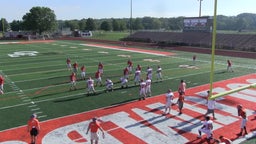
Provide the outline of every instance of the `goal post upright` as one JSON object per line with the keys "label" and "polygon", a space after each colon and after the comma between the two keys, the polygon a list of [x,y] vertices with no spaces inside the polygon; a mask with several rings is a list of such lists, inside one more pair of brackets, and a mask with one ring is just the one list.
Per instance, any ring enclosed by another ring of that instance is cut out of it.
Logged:
{"label": "goal post upright", "polygon": [[211,61],[211,65],[210,80],[210,98],[212,95],[213,84],[214,74],[214,65],[215,57],[214,59],[215,55],[215,51],[216,35],[216,28],[217,22],[216,24],[217,18],[217,0],[215,0],[214,5],[214,11],[213,24],[212,39],[212,48]]}

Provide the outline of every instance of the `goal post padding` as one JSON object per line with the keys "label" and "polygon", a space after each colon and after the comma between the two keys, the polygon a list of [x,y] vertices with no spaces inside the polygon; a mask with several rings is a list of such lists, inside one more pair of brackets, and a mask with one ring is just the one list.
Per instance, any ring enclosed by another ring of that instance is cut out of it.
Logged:
{"label": "goal post padding", "polygon": [[213,95],[210,97],[211,100],[214,99],[225,96],[229,94],[241,91],[247,89],[252,88],[256,88],[256,83],[247,85],[234,89],[220,93]]}

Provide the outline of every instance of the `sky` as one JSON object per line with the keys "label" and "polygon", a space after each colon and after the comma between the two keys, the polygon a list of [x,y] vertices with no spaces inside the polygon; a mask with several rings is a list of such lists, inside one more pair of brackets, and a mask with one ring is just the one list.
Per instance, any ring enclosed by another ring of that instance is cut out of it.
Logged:
{"label": "sky", "polygon": [[[91,18],[95,19],[110,18],[130,18],[132,12],[132,18],[145,17],[147,16],[160,18],[161,17],[167,18],[183,16],[188,17],[198,17],[199,15],[200,0],[1,0],[0,14],[0,18],[5,18],[8,22],[12,22],[14,20],[22,20],[22,17],[33,7],[39,6],[42,7],[47,7],[54,11],[56,16],[57,20],[72,20],[76,19],[78,20]],[[256,14],[256,0],[217,0],[217,15],[235,16],[241,13],[252,13]],[[201,16],[214,16],[214,0],[201,0]],[[132,7],[130,6],[132,1]]]}

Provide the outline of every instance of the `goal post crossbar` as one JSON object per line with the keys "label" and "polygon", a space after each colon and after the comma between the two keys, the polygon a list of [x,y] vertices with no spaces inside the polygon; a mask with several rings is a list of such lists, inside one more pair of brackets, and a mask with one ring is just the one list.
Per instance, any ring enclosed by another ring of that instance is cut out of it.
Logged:
{"label": "goal post crossbar", "polygon": [[237,92],[250,88],[256,88],[256,83],[247,85],[234,89],[224,92],[216,94],[211,96],[210,99],[214,99],[225,96],[229,94]]}

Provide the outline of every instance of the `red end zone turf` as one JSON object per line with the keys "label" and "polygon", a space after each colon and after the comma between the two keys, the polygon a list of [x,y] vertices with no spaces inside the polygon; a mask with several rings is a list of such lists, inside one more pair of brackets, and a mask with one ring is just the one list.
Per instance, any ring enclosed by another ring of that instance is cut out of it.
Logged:
{"label": "red end zone turf", "polygon": [[[203,85],[201,86],[187,89],[184,108],[182,115],[178,115],[177,106],[172,106],[172,110],[170,114],[166,115],[162,115],[165,103],[165,94],[149,98],[143,101],[137,101],[120,105],[77,114],[60,118],[42,122],[41,123],[42,130],[39,135],[38,143],[49,144],[57,144],[86,143],[90,143],[89,135],[85,134],[88,125],[92,118],[96,116],[103,122],[101,122],[103,129],[107,132],[104,140],[101,136],[100,141],[107,144],[144,144],[148,143],[153,144],[168,144],[172,143],[183,144],[193,144],[206,143],[205,136],[204,134],[202,139],[197,139],[198,130],[201,126],[201,122],[207,109],[205,102],[206,91],[209,89],[209,85]],[[214,137],[217,138],[221,135],[229,138],[237,143],[240,140],[250,136],[256,129],[255,117],[254,113],[256,96],[256,89],[249,89],[228,95],[217,100],[215,112],[217,120],[213,120],[214,124]],[[0,144],[26,144],[31,140],[25,126],[20,127],[0,132]],[[253,74],[227,80],[214,83],[213,93],[218,93],[256,82],[256,74]],[[238,137],[237,135],[240,131],[240,126],[241,118],[237,116],[237,112],[236,108],[237,104],[241,104],[246,108],[248,117],[247,130],[250,133],[246,136]],[[177,98],[177,93],[174,94]]]}

